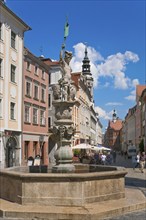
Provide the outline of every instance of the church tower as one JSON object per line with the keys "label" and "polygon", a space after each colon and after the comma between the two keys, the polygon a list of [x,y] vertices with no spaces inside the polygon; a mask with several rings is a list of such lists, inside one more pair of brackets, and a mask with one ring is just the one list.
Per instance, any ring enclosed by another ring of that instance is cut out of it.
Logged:
{"label": "church tower", "polygon": [[93,97],[93,79],[90,69],[90,61],[88,57],[87,47],[85,47],[85,56],[82,62],[83,62],[82,69],[82,74],[84,78],[84,82],[85,84],[88,88],[92,97]]}
{"label": "church tower", "polygon": [[117,119],[117,115],[115,109],[113,111],[113,120],[111,121],[116,122]]}

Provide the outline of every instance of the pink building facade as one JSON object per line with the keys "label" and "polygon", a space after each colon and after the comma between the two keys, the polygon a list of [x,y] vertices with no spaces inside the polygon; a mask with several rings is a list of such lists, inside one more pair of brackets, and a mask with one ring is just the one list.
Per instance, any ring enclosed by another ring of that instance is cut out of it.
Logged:
{"label": "pink building facade", "polygon": [[22,165],[26,165],[29,157],[33,157],[34,158],[38,155],[40,155],[42,160],[42,164],[48,165],[48,77],[49,67],[41,61],[41,59],[35,56],[30,52],[26,49],[24,49],[24,59],[23,90],[23,126],[22,153]]}

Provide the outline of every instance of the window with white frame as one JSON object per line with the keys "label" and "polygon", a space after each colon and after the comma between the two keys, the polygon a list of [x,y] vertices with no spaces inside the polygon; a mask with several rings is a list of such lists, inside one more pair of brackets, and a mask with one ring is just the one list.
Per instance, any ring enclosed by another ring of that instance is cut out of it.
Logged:
{"label": "window with white frame", "polygon": [[30,97],[31,97],[31,83],[27,81],[26,82],[26,95]]}
{"label": "window with white frame", "polygon": [[16,35],[12,30],[11,32],[11,47],[15,49],[16,49]]}
{"label": "window with white frame", "polygon": [[48,117],[48,127],[51,128],[52,124],[52,117]]}
{"label": "window with white frame", "polygon": [[25,106],[24,112],[25,114],[24,121],[28,123],[30,122],[30,106],[26,105]]}
{"label": "window with white frame", "polygon": [[41,90],[41,101],[44,102],[45,102],[45,89],[43,87]]}
{"label": "window with white frame", "polygon": [[44,110],[40,110],[40,125],[45,125],[46,123],[45,115],[45,111]]}
{"label": "window with white frame", "polygon": [[11,64],[11,77],[10,75],[11,79],[11,82],[14,82],[15,84],[16,80],[16,67],[15,66]]}
{"label": "window with white frame", "polygon": [[3,61],[0,57],[0,77],[4,76],[3,75]]}
{"label": "window with white frame", "polygon": [[35,74],[38,75],[38,66],[35,66]]}
{"label": "window with white frame", "polygon": [[29,72],[31,69],[31,65],[30,61],[27,61],[26,66],[26,68]]}
{"label": "window with white frame", "polygon": [[38,109],[37,108],[33,108],[33,124],[38,124]]}
{"label": "window with white frame", "polygon": [[2,118],[2,113],[3,115],[2,110],[2,99],[0,97],[0,118]]}
{"label": "window with white frame", "polygon": [[10,104],[10,119],[15,120],[15,108],[16,104],[12,102]]}
{"label": "window with white frame", "polygon": [[51,74],[49,72],[48,77],[48,83],[50,86],[51,82]]}
{"label": "window with white frame", "polygon": [[39,94],[39,90],[38,85],[35,84],[34,87],[34,99],[37,99],[38,101]]}
{"label": "window with white frame", "polygon": [[45,79],[45,72],[46,71],[42,70],[42,79]]}
{"label": "window with white frame", "polygon": [[50,110],[52,107],[52,95],[50,93],[48,96],[48,106]]}

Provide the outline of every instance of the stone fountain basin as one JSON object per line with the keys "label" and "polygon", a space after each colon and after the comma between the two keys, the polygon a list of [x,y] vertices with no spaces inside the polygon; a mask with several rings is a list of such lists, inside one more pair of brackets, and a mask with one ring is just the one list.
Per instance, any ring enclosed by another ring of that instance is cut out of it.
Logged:
{"label": "stone fountain basin", "polygon": [[77,164],[75,173],[51,173],[48,168],[48,173],[29,173],[28,167],[21,167],[9,168],[5,169],[0,172],[0,192],[1,198],[9,201],[25,205],[33,204],[34,205],[38,204],[43,205],[70,206],[83,206],[88,203],[92,203],[102,201],[124,198],[125,196],[125,176],[127,173],[125,169],[121,167],[103,166],[99,165]]}

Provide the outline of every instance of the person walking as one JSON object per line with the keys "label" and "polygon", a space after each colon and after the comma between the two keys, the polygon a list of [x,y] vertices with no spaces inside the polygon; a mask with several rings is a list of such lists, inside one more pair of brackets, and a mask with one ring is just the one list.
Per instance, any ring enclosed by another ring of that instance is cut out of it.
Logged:
{"label": "person walking", "polygon": [[135,168],[139,167],[140,165],[140,153],[138,153],[136,157],[136,163]]}
{"label": "person walking", "polygon": [[102,164],[105,165],[106,163],[106,155],[104,154],[102,154],[101,157]]}
{"label": "person walking", "polygon": [[134,171],[137,161],[136,155],[133,155],[132,158],[132,165]]}
{"label": "person walking", "polygon": [[146,157],[145,159],[145,152],[142,152],[140,156],[140,169],[142,173],[144,173],[145,161]]}

